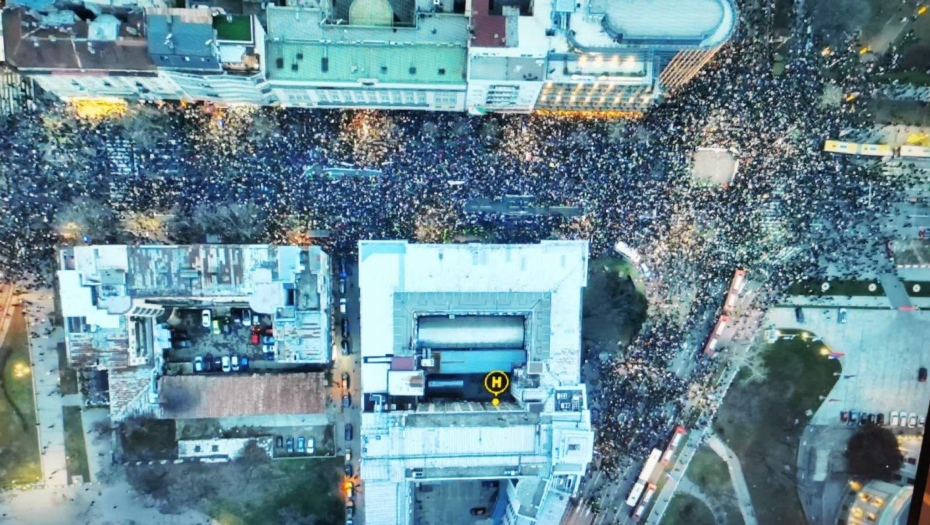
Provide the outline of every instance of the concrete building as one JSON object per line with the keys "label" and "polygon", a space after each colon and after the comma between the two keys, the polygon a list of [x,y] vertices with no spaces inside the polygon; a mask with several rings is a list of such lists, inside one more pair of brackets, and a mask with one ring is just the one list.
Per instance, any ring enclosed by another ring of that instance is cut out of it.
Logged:
{"label": "concrete building", "polygon": [[846,525],[903,525],[907,524],[914,488],[912,485],[900,486],[881,481],[871,481],[859,490],[851,490],[844,505],[844,516]]}
{"label": "concrete building", "polygon": [[[279,104],[287,106],[335,108],[380,108],[446,110],[464,110],[465,103],[468,18],[463,14],[443,11],[443,2],[379,2],[372,0],[355,0],[348,11],[348,20],[339,17],[338,7],[351,4],[338,1],[332,10],[324,6],[312,8],[279,7],[269,6],[267,11],[268,37],[267,78]],[[393,12],[392,7],[406,7],[405,11]]]}
{"label": "concrete building", "polygon": [[733,0],[377,0],[294,0],[281,7],[272,3],[206,1],[195,9],[170,9],[151,1],[130,11],[125,0],[117,7],[96,7],[102,14],[86,22],[70,10],[26,11],[19,7],[8,8],[3,25],[7,62],[21,73],[32,75],[43,88],[62,97],[105,96],[145,99],[175,99],[323,108],[375,108],[486,112],[529,112],[535,110],[606,111],[639,112],[692,79],[733,34],[739,17]]}
{"label": "concrete building", "polygon": [[[192,372],[189,359],[170,369],[170,355],[178,351],[179,328],[191,323],[197,330],[218,333],[219,324],[200,326],[202,311],[225,315],[231,324],[234,309],[246,309],[263,318],[275,336],[263,346],[278,364],[328,364],[330,360],[330,257],[317,247],[247,245],[140,246],[109,245],[105,246],[80,246],[60,250],[58,280],[69,365],[81,369],[92,368],[109,371],[111,411],[115,421],[139,412],[150,413],[159,401],[161,376]],[[249,350],[247,335],[242,336],[242,345]]]}
{"label": "concrete building", "polygon": [[[580,241],[545,241],[536,245],[418,245],[400,241],[364,241],[359,244],[363,412],[361,427],[366,523],[376,525],[415,523],[428,509],[419,502],[415,484],[497,481],[501,487],[489,513],[496,523],[558,523],[594,452],[586,388],[581,382],[581,300],[587,277],[588,243]],[[510,386],[496,398],[483,387],[486,375],[494,370],[508,374]]]}

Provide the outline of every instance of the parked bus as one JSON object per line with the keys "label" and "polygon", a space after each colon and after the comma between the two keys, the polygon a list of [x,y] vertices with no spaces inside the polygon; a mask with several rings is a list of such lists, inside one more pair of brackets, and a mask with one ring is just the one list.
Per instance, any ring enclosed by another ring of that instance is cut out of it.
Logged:
{"label": "parked bus", "polygon": [[860,144],[859,154],[866,156],[887,157],[893,157],[894,151],[891,146],[879,144]]}
{"label": "parked bus", "polygon": [[658,487],[654,484],[650,483],[647,488],[641,502],[639,504],[636,508],[632,516],[633,521],[639,521],[643,517],[644,513],[656,491]]}
{"label": "parked bus", "polygon": [[673,434],[667,447],[662,457],[662,462],[664,465],[668,465],[678,446],[687,431],[680,425],[675,427]]}
{"label": "parked bus", "polygon": [[745,287],[746,281],[745,277],[746,273],[745,270],[739,269],[735,271],[724,305],[724,313],[728,314],[732,314],[734,309],[736,300],[742,292],[743,288]]}
{"label": "parked bus", "polygon": [[911,145],[904,145],[899,148],[899,156],[903,158],[930,158],[930,147],[917,146]]}
{"label": "parked bus", "polygon": [[709,356],[713,356],[715,352],[719,336],[720,336],[729,321],[729,316],[725,314],[720,316],[716,325],[704,349],[704,353]]}
{"label": "parked bus", "polygon": [[653,449],[643,467],[639,475],[636,483],[633,487],[626,501],[627,505],[631,507],[635,507],[647,484],[661,458],[662,451],[658,449]]}
{"label": "parked bus", "polygon": [[859,154],[859,144],[851,142],[846,142],[831,140],[826,140],[824,146],[824,151],[832,153],[851,154]]}

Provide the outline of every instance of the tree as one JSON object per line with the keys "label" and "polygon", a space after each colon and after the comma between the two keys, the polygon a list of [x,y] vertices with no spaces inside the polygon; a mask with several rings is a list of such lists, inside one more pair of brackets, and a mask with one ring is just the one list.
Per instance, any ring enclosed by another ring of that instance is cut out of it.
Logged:
{"label": "tree", "polygon": [[253,474],[256,468],[269,464],[271,459],[265,449],[258,445],[257,440],[250,440],[243,448],[236,460],[237,463],[244,468],[246,472],[245,481],[246,487],[250,482]]}
{"label": "tree", "polygon": [[263,208],[250,202],[238,203],[202,204],[195,207],[188,213],[177,213],[172,219],[171,224],[172,238],[183,243],[203,243],[207,234],[215,234],[220,236],[223,242],[237,244],[252,243],[262,240],[265,230],[265,214]]}
{"label": "tree", "polygon": [[864,481],[871,480],[891,481],[896,472],[900,469],[902,463],[897,440],[891,430],[876,426],[868,426],[853,435],[848,442],[845,455],[851,475]]}
{"label": "tree", "polygon": [[60,237],[66,241],[79,241],[84,235],[88,235],[93,239],[104,239],[113,233],[113,227],[115,219],[114,211],[102,203],[88,198],[80,197],[63,207],[57,214],[55,218],[55,229]]}

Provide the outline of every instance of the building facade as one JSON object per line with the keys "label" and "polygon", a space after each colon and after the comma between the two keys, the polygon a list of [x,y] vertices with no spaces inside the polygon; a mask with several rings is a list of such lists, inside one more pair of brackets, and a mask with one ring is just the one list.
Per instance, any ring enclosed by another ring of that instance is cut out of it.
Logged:
{"label": "building facade", "polygon": [[196,4],[198,8],[170,9],[155,2],[98,7],[99,15],[86,21],[73,12],[44,5],[43,10],[29,9],[40,0],[15,0],[4,10],[3,39],[7,64],[20,73],[32,76],[41,87],[63,98],[106,97],[200,101],[323,108],[371,108],[485,112],[578,111],[614,111],[639,112],[690,81],[734,33],[738,18],[734,0],[362,0],[289,0],[285,6],[228,2],[221,8]]}
{"label": "building facade", "polygon": [[[366,524],[391,525],[416,523],[419,511],[413,486],[420,483],[471,483],[494,480],[502,487],[490,513],[495,523],[558,524],[593,455],[593,439],[586,389],[581,380],[581,300],[587,277],[588,243],[581,241],[545,241],[536,245],[415,245],[402,241],[363,241],[359,245],[361,306],[362,400],[361,432]],[[484,386],[490,372],[505,373],[509,384],[493,395]]]}

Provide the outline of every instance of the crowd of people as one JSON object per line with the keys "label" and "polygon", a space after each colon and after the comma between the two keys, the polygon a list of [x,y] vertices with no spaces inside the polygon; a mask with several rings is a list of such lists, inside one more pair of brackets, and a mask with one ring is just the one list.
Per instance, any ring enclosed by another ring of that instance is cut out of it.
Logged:
{"label": "crowd of people", "polygon": [[[736,268],[746,268],[767,280],[755,307],[762,310],[774,302],[791,282],[827,275],[823,259],[841,265],[882,248],[876,219],[885,216],[902,182],[873,176],[876,169],[823,154],[822,142],[867,121],[865,104],[874,88],[855,75],[833,75],[820,54],[793,47],[783,75],[772,74],[772,47],[758,39],[737,37],[687,87],[634,121],[540,115],[470,116],[449,113],[230,109],[199,105],[136,106],[122,118],[89,123],[75,118],[65,105],[49,102],[8,118],[1,138],[0,259],[6,278],[51,280],[55,247],[65,242],[202,242],[208,233],[230,242],[308,242],[307,230],[329,231],[320,241],[337,256],[350,256],[361,238],[406,238],[428,243],[476,237],[488,242],[531,242],[550,237],[590,239],[593,257],[611,253],[618,239],[639,250],[651,272],[646,284],[652,304],[690,299],[685,316],[656,312],[622,355],[603,363],[597,390],[599,466],[611,474],[664,439],[686,406],[703,406],[693,392],[708,392],[720,364],[693,351],[695,334],[705,333],[718,314],[728,280]],[[581,216],[543,215],[519,218],[466,211],[468,201],[529,194],[538,204],[579,207]],[[737,178],[723,188],[694,180],[692,154],[700,146],[727,148],[740,160]],[[821,103],[824,86],[831,83],[863,95],[837,107]],[[687,347],[697,362],[684,377],[668,372],[669,366]],[[153,232],[127,226],[127,216],[170,217],[151,221]],[[368,174],[332,173],[326,167],[366,168]],[[63,237],[61,216],[66,212],[75,235]],[[830,60],[858,61],[852,48]],[[88,217],[74,216],[73,205],[79,199]],[[204,220],[211,213],[223,213],[221,221]]]}

